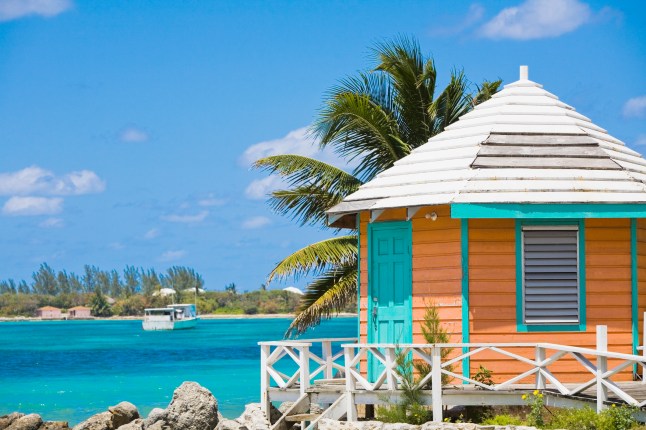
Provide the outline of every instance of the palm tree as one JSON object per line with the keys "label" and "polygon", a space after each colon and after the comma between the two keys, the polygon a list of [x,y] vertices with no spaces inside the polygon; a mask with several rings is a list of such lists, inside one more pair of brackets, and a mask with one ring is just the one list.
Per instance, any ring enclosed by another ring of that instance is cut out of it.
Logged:
{"label": "palm tree", "polygon": [[[392,41],[377,44],[372,51],[378,63],[374,69],[343,80],[326,95],[324,105],[310,130],[322,148],[329,146],[343,159],[357,164],[352,173],[314,159],[297,155],[280,155],[267,157],[256,161],[255,167],[282,177],[288,187],[273,192],[269,201],[271,207],[277,212],[291,217],[303,225],[317,225],[327,228],[325,211],[356,190],[359,186],[407,155],[415,148],[425,143],[479,103],[488,99],[498,90],[501,81],[485,81],[473,91],[463,72],[454,70],[446,87],[436,96],[436,68],[432,59],[423,57],[417,40],[401,37]],[[298,311],[285,336],[297,335],[344,309],[357,295],[357,235],[351,234],[333,237],[307,246],[282,260],[269,274],[268,281],[312,275],[314,279],[307,287]]]}

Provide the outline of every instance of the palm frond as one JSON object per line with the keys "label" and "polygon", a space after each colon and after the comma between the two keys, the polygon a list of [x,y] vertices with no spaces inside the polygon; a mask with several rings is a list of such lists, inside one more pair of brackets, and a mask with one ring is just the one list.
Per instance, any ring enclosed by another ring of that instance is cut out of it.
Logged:
{"label": "palm frond", "polygon": [[475,95],[472,98],[472,105],[475,106],[483,102],[488,100],[496,93],[497,93],[502,83],[501,79],[494,81],[483,81],[481,85],[476,86],[477,90]]}
{"label": "palm frond", "polygon": [[325,269],[331,266],[341,266],[356,265],[357,254],[358,252],[356,235],[346,235],[323,240],[309,245],[295,252],[284,259],[271,271],[268,277],[268,283],[275,279],[283,279],[290,277],[297,279],[301,276],[312,274],[316,276],[320,275]]}
{"label": "palm frond", "polygon": [[311,158],[298,155],[277,155],[261,159],[254,163],[254,167],[281,176],[291,188],[272,192],[269,201],[270,205],[276,212],[290,216],[302,225],[325,224],[326,218],[325,211],[342,200],[346,196],[357,190],[361,183],[356,177],[332,165]]}
{"label": "palm frond", "polygon": [[303,333],[309,328],[318,325],[322,319],[330,318],[332,314],[341,312],[357,295],[357,268],[356,263],[352,265],[344,265],[331,269],[308,285],[305,294],[301,300],[301,307],[285,334],[286,339]]}
{"label": "palm frond", "polygon": [[447,86],[437,98],[429,107],[429,115],[433,122],[433,130],[432,135],[440,134],[449,125],[456,121],[463,115],[472,109],[471,98],[467,91],[468,87],[468,83],[462,71],[458,72],[454,71],[451,76],[451,80]]}

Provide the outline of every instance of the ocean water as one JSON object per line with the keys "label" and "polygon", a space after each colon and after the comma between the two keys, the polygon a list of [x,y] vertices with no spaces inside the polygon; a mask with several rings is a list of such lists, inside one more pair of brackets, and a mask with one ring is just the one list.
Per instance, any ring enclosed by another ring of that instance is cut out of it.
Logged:
{"label": "ocean water", "polygon": [[[145,416],[154,407],[166,407],[175,388],[185,381],[195,381],[209,389],[218,400],[220,412],[226,417],[235,418],[242,412],[245,404],[259,401],[259,340],[280,340],[289,323],[289,319],[228,319],[224,320],[202,320],[195,329],[163,332],[143,332],[140,321],[73,321],[0,323],[0,415],[15,411],[40,414],[45,420],[65,420],[75,424],[123,400],[134,403]],[[357,323],[355,318],[338,318],[325,322],[303,338],[352,337],[356,335]]]}

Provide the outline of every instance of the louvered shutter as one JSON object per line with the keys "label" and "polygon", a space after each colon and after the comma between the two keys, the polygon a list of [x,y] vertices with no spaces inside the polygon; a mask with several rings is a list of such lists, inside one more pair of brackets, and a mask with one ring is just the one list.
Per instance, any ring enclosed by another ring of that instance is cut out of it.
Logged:
{"label": "louvered shutter", "polygon": [[523,227],[523,254],[524,318],[526,324],[565,323],[575,324],[579,322],[579,296],[578,231],[576,227],[565,226],[561,228],[555,227],[544,228],[528,227]]}

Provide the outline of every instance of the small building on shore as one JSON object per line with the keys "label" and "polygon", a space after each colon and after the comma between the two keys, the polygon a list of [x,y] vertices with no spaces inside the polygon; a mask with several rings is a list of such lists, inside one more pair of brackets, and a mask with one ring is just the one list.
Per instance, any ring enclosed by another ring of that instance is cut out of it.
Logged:
{"label": "small building on shore", "polygon": [[69,309],[68,312],[68,319],[88,319],[92,318],[91,312],[91,308],[83,306],[76,306],[74,307]]}
{"label": "small building on shore", "polygon": [[[421,331],[426,306],[434,304],[454,343],[549,342],[595,349],[595,326],[606,325],[612,351],[637,354],[646,303],[646,159],[527,77],[527,70],[522,67],[520,80],[509,85],[377,176],[327,212],[331,226],[359,229],[359,287],[360,343],[408,344],[425,342]],[[486,365],[498,376],[517,375],[523,371],[514,360],[493,360]],[[577,367],[566,363],[552,370],[566,379],[576,379]],[[466,376],[479,371],[465,363],[462,373]],[[631,369],[624,370],[620,376],[631,380]]]}
{"label": "small building on shore", "polygon": [[36,316],[42,319],[62,319],[62,314],[61,309],[51,306],[44,306],[36,310]]}

